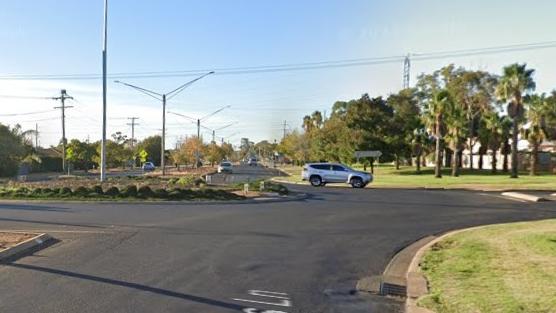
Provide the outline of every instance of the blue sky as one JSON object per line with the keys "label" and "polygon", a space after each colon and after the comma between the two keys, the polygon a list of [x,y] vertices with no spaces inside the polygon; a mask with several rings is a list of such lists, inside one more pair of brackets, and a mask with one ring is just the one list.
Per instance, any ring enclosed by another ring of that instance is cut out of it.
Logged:
{"label": "blue sky", "polygon": [[[371,1],[295,1],[291,0],[277,1],[189,1],[167,0],[153,1],[111,0],[109,21],[109,72],[127,72],[189,70],[267,65],[398,55],[495,46],[556,40],[556,20],[552,18],[556,5],[553,1]],[[303,116],[315,110],[329,110],[334,101],[355,98],[366,92],[374,96],[387,95],[401,88],[403,64],[399,63],[346,68],[274,73],[210,76],[192,86],[169,103],[169,110],[200,117],[228,104],[233,107],[206,121],[206,126],[216,128],[236,120],[238,125],[221,132],[222,137],[239,132],[231,141],[237,145],[241,136],[255,140],[281,138],[281,122],[287,120],[292,129],[298,127]],[[14,1],[0,0],[0,74],[74,74],[101,73],[102,0],[87,1],[53,0]],[[0,94],[19,94],[37,96],[54,95],[63,87],[78,100],[68,112],[68,138],[99,140],[101,109],[101,82],[97,80],[48,80],[20,81],[1,80]],[[421,72],[429,72],[449,63],[499,73],[503,65],[515,62],[526,62],[537,70],[536,77],[539,92],[556,88],[554,49],[540,50],[416,62],[412,63],[412,80]],[[139,138],[158,132],[161,127],[161,107],[155,100],[109,82],[109,134],[117,131],[130,132],[124,117],[140,116],[137,134]],[[44,114],[19,117],[0,117],[0,122],[12,124],[19,122],[26,128],[34,127],[34,120],[38,120],[43,146],[59,141],[60,125],[57,112]],[[51,109],[55,103],[43,100],[0,99],[4,114]],[[125,81],[160,91],[169,91],[191,78],[187,77],[129,79]],[[194,125],[169,114],[168,147],[179,137],[194,134]]]}

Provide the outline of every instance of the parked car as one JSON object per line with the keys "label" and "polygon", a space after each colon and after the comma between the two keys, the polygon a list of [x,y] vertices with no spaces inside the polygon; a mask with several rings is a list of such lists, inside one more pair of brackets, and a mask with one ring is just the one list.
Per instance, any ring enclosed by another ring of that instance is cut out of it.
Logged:
{"label": "parked car", "polygon": [[154,171],[155,169],[155,167],[153,163],[151,162],[145,162],[142,167],[143,171]]}
{"label": "parked car", "polygon": [[232,173],[232,163],[228,162],[229,161],[224,161],[220,163],[217,170],[219,174],[220,173]]}
{"label": "parked car", "polygon": [[257,166],[257,159],[255,158],[250,158],[247,163],[248,163],[249,166]]}
{"label": "parked car", "polygon": [[356,171],[345,165],[333,163],[309,163],[304,166],[302,172],[302,180],[310,182],[312,186],[323,186],[328,183],[345,183],[349,184],[354,188],[363,188],[368,184],[373,181],[373,176],[369,173],[361,171]]}

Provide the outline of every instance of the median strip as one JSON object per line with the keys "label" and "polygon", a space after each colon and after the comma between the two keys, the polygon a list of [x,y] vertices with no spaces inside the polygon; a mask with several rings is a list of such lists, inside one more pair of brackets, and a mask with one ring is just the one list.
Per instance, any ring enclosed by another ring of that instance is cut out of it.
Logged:
{"label": "median strip", "polygon": [[45,233],[38,234],[34,233],[6,232],[0,232],[0,256],[0,261],[1,263],[12,261],[26,254],[47,246],[53,239],[52,237]]}
{"label": "median strip", "polygon": [[508,197],[513,199],[517,199],[525,201],[532,202],[549,201],[546,198],[529,194],[521,193],[523,192],[503,192],[501,195],[505,197]]}

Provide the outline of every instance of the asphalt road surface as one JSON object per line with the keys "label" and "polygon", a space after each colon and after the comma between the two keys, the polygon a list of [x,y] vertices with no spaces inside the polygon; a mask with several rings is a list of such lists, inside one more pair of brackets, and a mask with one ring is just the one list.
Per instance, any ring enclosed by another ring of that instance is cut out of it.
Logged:
{"label": "asphalt road surface", "polygon": [[52,234],[59,242],[45,249],[10,264],[0,265],[0,312],[181,312],[288,312],[401,312],[402,304],[399,300],[352,293],[358,278],[381,274],[392,255],[402,247],[424,236],[458,228],[484,224],[556,217],[556,203],[522,203],[500,198],[496,195],[457,191],[387,190],[336,188],[314,188],[303,186],[291,186],[295,190],[309,192],[311,198],[300,201],[244,204],[184,204],[34,203],[0,203],[0,229],[41,231]]}

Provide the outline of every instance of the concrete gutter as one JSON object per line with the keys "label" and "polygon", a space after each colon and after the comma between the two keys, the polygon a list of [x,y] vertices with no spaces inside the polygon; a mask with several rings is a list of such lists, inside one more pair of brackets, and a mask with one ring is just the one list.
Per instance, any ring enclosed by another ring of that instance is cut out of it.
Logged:
{"label": "concrete gutter", "polygon": [[533,202],[548,201],[549,200],[543,197],[533,195],[520,192],[505,192],[501,193],[502,196],[510,198],[515,199],[531,202]]}
{"label": "concrete gutter", "polygon": [[45,233],[41,233],[29,239],[14,246],[0,251],[0,263],[3,263],[12,261],[31,252],[39,250],[47,246],[55,240],[52,237]]}

